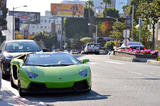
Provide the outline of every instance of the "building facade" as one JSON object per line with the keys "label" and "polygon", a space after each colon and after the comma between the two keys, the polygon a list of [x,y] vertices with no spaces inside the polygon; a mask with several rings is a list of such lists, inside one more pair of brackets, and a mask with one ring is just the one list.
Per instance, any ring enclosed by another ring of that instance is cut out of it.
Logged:
{"label": "building facade", "polygon": [[160,19],[159,21],[156,25],[155,33],[155,37],[156,41],[155,42],[155,46],[156,48],[160,47]]}
{"label": "building facade", "polygon": [[29,27],[28,32],[29,30],[29,35],[33,35],[39,32],[47,32],[51,33],[51,32],[57,35],[57,39],[60,40],[61,38],[61,30],[62,30],[61,26],[62,28],[61,23],[61,18],[56,17],[52,17],[50,13],[50,11],[46,11],[45,14],[45,16],[41,16],[40,19],[40,23],[38,24],[30,24]]}

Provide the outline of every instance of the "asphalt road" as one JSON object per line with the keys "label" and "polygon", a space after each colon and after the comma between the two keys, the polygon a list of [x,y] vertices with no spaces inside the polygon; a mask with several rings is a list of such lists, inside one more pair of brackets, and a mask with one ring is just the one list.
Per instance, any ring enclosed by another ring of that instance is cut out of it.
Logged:
{"label": "asphalt road", "polygon": [[33,95],[27,96],[23,98],[19,97],[17,90],[13,88],[10,86],[10,82],[5,80],[2,80],[2,90],[4,94],[4,98],[9,101],[11,105],[16,105],[16,103],[20,105],[40,105],[68,106],[159,106],[160,104],[160,66],[156,66],[150,65],[143,63],[134,63],[115,60],[112,60],[107,57],[109,56],[103,55],[83,55],[81,56],[76,56],[81,60],[85,58],[91,59],[89,60],[91,61],[87,64],[90,65],[92,72],[92,90],[90,93],[80,94],[73,94],[75,93],[67,94],[51,94],[37,95]]}

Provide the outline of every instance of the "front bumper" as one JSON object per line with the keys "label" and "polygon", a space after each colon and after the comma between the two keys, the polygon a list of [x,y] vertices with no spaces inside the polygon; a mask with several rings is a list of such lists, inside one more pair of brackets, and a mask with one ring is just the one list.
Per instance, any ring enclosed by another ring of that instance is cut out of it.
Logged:
{"label": "front bumper", "polygon": [[88,83],[87,80],[85,80],[81,81],[75,82],[73,86],[68,88],[47,88],[45,84],[46,83],[34,83],[32,82],[30,83],[28,88],[26,89],[25,90],[23,87],[22,92],[27,93],[31,93],[29,92],[36,93],[59,93],[74,92],[82,92],[89,91],[91,88]]}

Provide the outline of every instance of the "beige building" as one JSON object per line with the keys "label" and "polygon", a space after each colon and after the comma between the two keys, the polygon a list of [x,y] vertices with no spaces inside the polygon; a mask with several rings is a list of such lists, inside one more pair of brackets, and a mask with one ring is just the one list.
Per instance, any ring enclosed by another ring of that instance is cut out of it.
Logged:
{"label": "beige building", "polygon": [[159,22],[154,26],[156,26],[155,31],[155,39],[156,45],[155,46],[156,48],[160,47],[160,19]]}

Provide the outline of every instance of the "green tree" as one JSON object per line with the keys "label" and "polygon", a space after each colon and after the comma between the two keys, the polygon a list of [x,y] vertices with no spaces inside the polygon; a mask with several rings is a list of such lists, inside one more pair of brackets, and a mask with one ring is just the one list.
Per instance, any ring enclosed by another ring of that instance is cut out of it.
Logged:
{"label": "green tree", "polygon": [[65,23],[65,33],[67,38],[76,38],[80,39],[82,37],[89,36],[88,33],[88,21],[86,19],[82,18],[66,18]]}
{"label": "green tree", "polygon": [[155,25],[158,21],[160,16],[159,13],[160,15],[160,0],[139,0],[140,2],[137,9],[137,13],[141,18],[142,16],[143,20],[150,20],[151,22],[153,31],[152,32],[153,36],[152,34],[152,45],[153,47],[151,48],[155,49]]}
{"label": "green tree", "polygon": [[105,6],[106,9],[107,5],[111,4],[112,2],[111,1],[113,0],[103,0],[102,2]]}
{"label": "green tree", "polygon": [[105,50],[113,50],[114,42],[113,41],[109,41],[107,42],[106,42],[104,46]]}
{"label": "green tree", "polygon": [[94,5],[93,0],[88,0],[85,2],[85,6],[87,10],[88,8],[88,18],[90,19],[91,18],[91,14],[93,11],[93,9]]}
{"label": "green tree", "polygon": [[[103,11],[104,17],[109,16],[115,18],[119,18],[119,11],[114,8],[105,8]],[[107,14],[107,15],[106,16],[106,14]]]}
{"label": "green tree", "polygon": [[[103,0],[102,3],[103,4],[105,5],[105,10],[106,12],[107,7],[107,5],[111,4],[112,3],[111,0]],[[105,11],[104,13],[103,11],[103,16],[105,17],[108,15]]]}
{"label": "green tree", "polygon": [[42,41],[44,45],[47,49],[50,49],[54,46],[52,45],[56,46],[57,44],[57,37],[52,33],[44,32],[40,32],[35,34],[33,39],[36,41]]}
{"label": "green tree", "polygon": [[124,23],[117,21],[119,22],[114,22],[113,25],[113,30],[111,36],[112,37],[116,38],[118,41],[122,41],[123,39],[123,30],[126,29],[126,23]]}
{"label": "green tree", "polygon": [[91,37],[84,37],[79,40],[84,44],[90,43],[94,41],[93,40]]}

